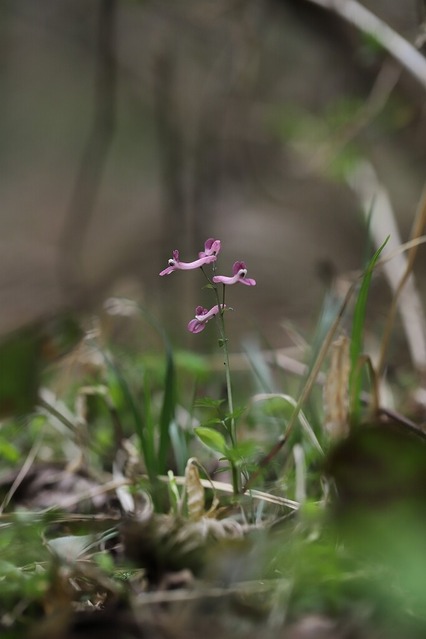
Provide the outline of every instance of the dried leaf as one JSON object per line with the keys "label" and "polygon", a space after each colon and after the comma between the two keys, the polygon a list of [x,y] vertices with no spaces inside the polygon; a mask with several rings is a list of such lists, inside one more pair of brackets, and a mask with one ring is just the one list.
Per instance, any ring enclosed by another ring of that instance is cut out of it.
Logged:
{"label": "dried leaf", "polygon": [[350,365],[349,348],[349,338],[342,336],[332,344],[330,369],[327,375],[324,387],[324,406],[325,410],[324,423],[325,429],[333,439],[341,438],[347,435],[349,431],[349,394],[348,390],[349,386]]}
{"label": "dried leaf", "polygon": [[199,521],[205,512],[205,503],[204,488],[201,482],[198,469],[194,457],[188,460],[185,471],[185,487],[187,499],[188,518],[192,521]]}

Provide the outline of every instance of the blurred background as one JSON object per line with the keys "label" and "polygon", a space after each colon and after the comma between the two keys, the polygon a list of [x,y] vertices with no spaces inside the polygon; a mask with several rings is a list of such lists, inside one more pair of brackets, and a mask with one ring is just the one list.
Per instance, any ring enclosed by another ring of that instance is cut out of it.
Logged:
{"label": "blurred background", "polygon": [[[402,240],[407,240],[422,191],[426,165],[426,87],[386,51],[377,38],[365,34],[332,12],[305,0],[3,0],[0,5],[0,335],[70,308],[92,310],[111,294],[136,297],[179,339],[197,304],[205,302],[199,273],[175,273],[169,278],[157,277],[176,247],[184,260],[194,259],[208,237],[221,238],[220,273],[230,273],[233,261],[244,260],[258,284],[254,289],[235,287],[230,302],[238,312],[229,324],[239,337],[259,329],[270,343],[278,346],[289,342],[281,321],[289,320],[303,333],[316,323],[324,292],[331,281],[363,266],[368,246],[362,176],[369,175],[388,197]],[[362,4],[423,51],[426,12],[423,0],[365,0]],[[418,286],[426,293],[424,250],[420,250],[417,265]],[[382,216],[382,237],[386,238],[388,217]]]}

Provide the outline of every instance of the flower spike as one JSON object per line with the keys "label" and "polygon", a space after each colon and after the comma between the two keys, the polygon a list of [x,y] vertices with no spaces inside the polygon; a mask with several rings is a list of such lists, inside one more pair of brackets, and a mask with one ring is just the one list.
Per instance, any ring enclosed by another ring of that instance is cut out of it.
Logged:
{"label": "flower spike", "polygon": [[222,283],[228,285],[234,284],[238,282],[248,286],[252,286],[256,285],[256,281],[254,279],[246,277],[247,273],[247,269],[245,263],[240,261],[236,261],[233,266],[233,277],[225,276],[214,276],[212,279],[214,283]]}
{"label": "flower spike", "polygon": [[168,267],[159,273],[160,276],[168,275],[177,270],[190,270],[198,268],[216,261],[216,254],[205,255],[197,260],[190,262],[183,262],[179,260],[179,250],[174,250],[172,255],[174,256],[168,260]]}
{"label": "flower spike", "polygon": [[189,331],[195,334],[201,332],[205,327],[208,321],[217,315],[221,311],[225,308],[225,305],[216,305],[209,310],[200,306],[197,307],[195,311],[195,318],[189,322],[187,327]]}

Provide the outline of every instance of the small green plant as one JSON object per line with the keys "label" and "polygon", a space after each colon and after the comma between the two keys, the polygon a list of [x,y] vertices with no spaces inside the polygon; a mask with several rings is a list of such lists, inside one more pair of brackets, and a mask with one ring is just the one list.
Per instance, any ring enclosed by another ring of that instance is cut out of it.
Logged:
{"label": "small green plant", "polygon": [[[168,267],[160,272],[160,276],[168,275],[178,270],[192,270],[200,267],[207,281],[207,287],[212,290],[216,303],[209,309],[197,306],[195,310],[195,316],[188,324],[187,328],[192,334],[197,334],[203,331],[210,320],[216,317],[219,336],[218,343],[224,354],[224,359],[228,406],[228,412],[221,422],[225,430],[226,440],[218,430],[206,426],[196,429],[196,434],[202,442],[214,451],[220,453],[229,461],[232,473],[234,495],[238,494],[240,490],[240,472],[238,460],[239,456],[235,454],[238,448],[236,425],[236,415],[234,409],[232,390],[228,343],[225,322],[225,312],[232,309],[225,304],[225,294],[227,286],[239,283],[249,286],[256,286],[256,280],[247,277],[247,269],[244,262],[238,260],[233,264],[232,276],[216,275],[217,258],[221,247],[221,241],[210,238],[205,242],[204,251],[200,252],[198,259],[191,262],[181,262],[178,249],[173,251],[173,257],[169,259]],[[205,267],[210,265],[213,273],[208,274]],[[218,285],[222,284],[222,289],[220,294]]]}

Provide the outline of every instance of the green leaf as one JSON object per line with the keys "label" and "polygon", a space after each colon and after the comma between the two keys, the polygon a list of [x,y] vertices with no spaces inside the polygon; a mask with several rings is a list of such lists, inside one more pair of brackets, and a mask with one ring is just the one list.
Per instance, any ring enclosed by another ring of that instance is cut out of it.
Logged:
{"label": "green leaf", "polygon": [[196,407],[205,408],[214,408],[218,409],[224,402],[226,400],[222,399],[216,400],[209,397],[205,397],[199,399],[194,402],[194,406]]}
{"label": "green leaf", "polygon": [[212,450],[221,454],[226,457],[229,451],[224,436],[219,432],[210,428],[204,427],[199,427],[194,429],[194,431],[197,436],[202,442],[205,445]]}
{"label": "green leaf", "polygon": [[13,444],[3,437],[0,437],[0,457],[9,462],[16,463],[20,459],[21,455],[20,451],[16,448]]}

